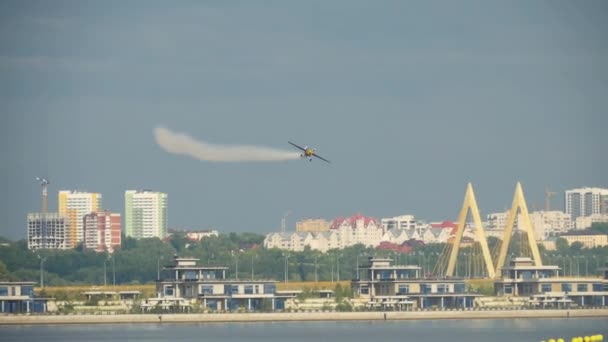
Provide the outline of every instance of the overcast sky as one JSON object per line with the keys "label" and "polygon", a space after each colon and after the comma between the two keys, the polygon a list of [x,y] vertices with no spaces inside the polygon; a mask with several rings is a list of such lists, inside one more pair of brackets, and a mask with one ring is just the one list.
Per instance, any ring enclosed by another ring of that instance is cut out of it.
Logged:
{"label": "overcast sky", "polygon": [[[543,207],[545,185],[559,193],[552,206],[563,210],[563,190],[584,186],[607,186],[608,70],[608,2],[604,1],[418,1],[341,1],[68,1],[3,1],[0,5],[0,167],[0,235],[15,239],[26,236],[26,214],[40,210],[40,191],[35,176],[50,178],[49,208],[56,211],[58,190],[75,189],[102,192],[104,208],[124,213],[124,190],[145,188],[169,193],[169,227],[263,233],[278,230],[283,213],[291,209],[288,228],[299,218],[348,216],[358,212],[379,218],[409,213],[428,221],[457,218],[468,180],[473,182],[482,215],[509,208],[516,180],[522,182],[529,206]],[[290,150],[287,140],[315,148],[333,164],[300,160],[246,163],[210,163],[168,153],[155,144],[153,130],[158,125],[218,144],[251,144]]]}

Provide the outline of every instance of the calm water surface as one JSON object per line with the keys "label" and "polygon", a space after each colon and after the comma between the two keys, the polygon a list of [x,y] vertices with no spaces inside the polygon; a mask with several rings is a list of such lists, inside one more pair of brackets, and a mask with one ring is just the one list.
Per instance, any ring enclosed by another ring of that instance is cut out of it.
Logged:
{"label": "calm water surface", "polygon": [[321,341],[338,342],[433,341],[490,341],[494,342],[513,341],[539,341],[551,338],[563,337],[569,342],[571,337],[602,333],[608,339],[608,318],[578,318],[576,319],[517,319],[457,320],[399,321],[341,322],[288,322],[266,323],[208,323],[186,324],[130,324],[88,325],[0,326],[0,341],[43,341],[47,342],[62,341]]}

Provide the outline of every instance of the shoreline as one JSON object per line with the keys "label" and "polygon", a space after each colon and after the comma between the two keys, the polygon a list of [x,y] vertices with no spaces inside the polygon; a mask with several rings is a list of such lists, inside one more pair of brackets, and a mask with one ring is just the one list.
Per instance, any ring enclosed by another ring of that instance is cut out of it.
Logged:
{"label": "shoreline", "polygon": [[527,318],[591,318],[608,317],[608,309],[576,309],[574,310],[520,310],[478,311],[428,311],[378,312],[343,312],[269,313],[224,313],[202,314],[123,314],[101,315],[12,315],[0,316],[0,325],[79,324],[122,324],[151,323],[193,323],[264,322],[325,321],[329,322],[338,321],[427,320],[452,319],[504,319]]}

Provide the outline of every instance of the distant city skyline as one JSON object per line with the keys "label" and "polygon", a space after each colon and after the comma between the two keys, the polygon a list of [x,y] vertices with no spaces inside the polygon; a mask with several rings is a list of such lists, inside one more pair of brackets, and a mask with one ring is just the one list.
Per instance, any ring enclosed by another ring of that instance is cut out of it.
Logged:
{"label": "distant city skyline", "polygon": [[[510,208],[515,183],[521,180],[530,210],[544,208],[545,187],[559,194],[551,199],[552,207],[564,211],[564,190],[585,187],[607,188],[605,146],[608,100],[608,3],[552,1],[495,3],[426,1],[418,3],[352,1],[173,3],[127,2],[38,2],[4,1],[0,4],[0,172],[2,191],[0,236],[16,239],[26,237],[28,212],[40,212],[40,176],[49,179],[49,212],[57,212],[57,192],[67,188],[102,193],[104,209],[124,214],[124,190],[151,189],[169,194],[168,226],[260,233],[279,231],[284,212],[291,211],[288,228],[300,218],[349,216],[358,213],[380,218],[408,214],[427,220],[456,219],[468,181],[473,183],[482,215]],[[259,163],[211,163],[168,153],[155,143],[154,128],[165,127],[209,143],[225,145],[252,145],[290,151],[288,140],[313,147],[332,164],[294,160]]]}

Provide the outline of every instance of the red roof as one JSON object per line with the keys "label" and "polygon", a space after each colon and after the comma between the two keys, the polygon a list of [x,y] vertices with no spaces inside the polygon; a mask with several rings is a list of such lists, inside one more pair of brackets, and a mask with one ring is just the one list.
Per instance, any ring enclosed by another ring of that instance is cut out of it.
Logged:
{"label": "red roof", "polygon": [[364,226],[366,227],[371,223],[375,223],[373,224],[378,225],[378,221],[374,218],[362,215],[363,214],[358,213],[348,218],[339,217],[334,219],[330,227],[331,229],[335,229],[345,223],[353,227],[354,227],[357,221],[359,220],[363,220],[364,222]]}
{"label": "red roof", "polygon": [[432,223],[431,226],[433,228],[449,228],[453,229],[457,227],[457,224],[449,220],[446,220],[440,223]]}

